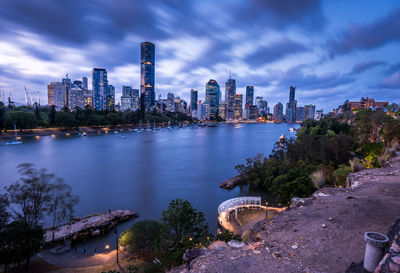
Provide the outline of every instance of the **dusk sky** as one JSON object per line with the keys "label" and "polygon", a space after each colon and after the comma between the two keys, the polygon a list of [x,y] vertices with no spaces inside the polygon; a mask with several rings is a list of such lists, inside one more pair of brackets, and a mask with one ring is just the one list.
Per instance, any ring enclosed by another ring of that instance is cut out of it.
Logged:
{"label": "dusk sky", "polygon": [[72,80],[87,76],[91,83],[91,71],[93,67],[107,68],[109,81],[116,89],[116,100],[119,101],[122,85],[130,85],[139,89],[140,71],[140,42],[151,41],[156,45],[156,93],[166,97],[167,92],[172,92],[189,102],[190,88],[199,88],[199,98],[204,100],[205,84],[210,79],[215,79],[219,84],[224,98],[226,80],[230,69],[237,82],[237,92],[244,94],[246,85],[255,85],[255,96],[264,96],[271,108],[279,101],[285,104],[288,100],[290,84],[296,86],[296,97],[299,105],[312,103],[326,112],[340,104],[346,99],[355,100],[369,96],[379,101],[400,102],[400,0],[369,1],[265,0],[194,0],[190,1],[178,0],[70,0],[66,1],[44,0],[0,0],[0,90],[5,92],[6,98],[11,89],[15,101],[24,102],[24,85],[30,91],[40,91],[42,104],[47,103],[47,84],[52,81],[61,81],[67,72]]}

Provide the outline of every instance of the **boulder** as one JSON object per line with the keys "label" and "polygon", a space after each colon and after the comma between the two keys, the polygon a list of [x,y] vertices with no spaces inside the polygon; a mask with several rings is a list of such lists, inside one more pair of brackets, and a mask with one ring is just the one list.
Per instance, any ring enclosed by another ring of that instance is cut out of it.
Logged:
{"label": "boulder", "polygon": [[185,263],[189,262],[194,259],[207,253],[208,251],[208,249],[204,248],[197,248],[195,249],[187,249],[183,255],[183,260]]}
{"label": "boulder", "polygon": [[256,249],[261,247],[262,243],[261,245],[261,242],[255,242],[257,243],[253,243],[248,245],[242,248],[245,250],[256,250]]}
{"label": "boulder", "polygon": [[245,246],[246,246],[246,244],[240,241],[234,240],[232,240],[227,243],[230,247],[235,248],[241,248]]}
{"label": "boulder", "polygon": [[214,241],[208,248],[210,250],[221,251],[219,250],[229,249],[229,247],[227,243],[226,242],[217,240],[218,241]]}

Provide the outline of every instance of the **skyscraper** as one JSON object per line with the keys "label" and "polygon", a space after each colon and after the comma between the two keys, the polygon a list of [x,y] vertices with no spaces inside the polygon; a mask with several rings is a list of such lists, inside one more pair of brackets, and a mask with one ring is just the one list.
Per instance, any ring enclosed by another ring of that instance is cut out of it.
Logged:
{"label": "skyscraper", "polygon": [[211,79],[210,79],[206,85],[206,90],[205,101],[209,106],[209,120],[213,120],[217,119],[219,110],[219,100],[220,88],[218,84],[215,80]]}
{"label": "skyscraper", "polygon": [[105,110],[107,105],[107,92],[108,87],[107,72],[105,69],[99,68],[94,68],[92,71],[92,90],[93,102],[93,106],[95,110]]}
{"label": "skyscraper", "polygon": [[242,115],[243,101],[243,95],[241,94],[235,94],[234,105],[234,118],[240,120],[242,119]]}
{"label": "skyscraper", "polygon": [[246,89],[246,100],[245,109],[250,109],[250,105],[251,106],[253,105],[254,97],[254,86],[247,86]]}
{"label": "skyscraper", "polygon": [[197,111],[198,94],[198,90],[196,89],[191,89],[190,104],[190,108],[191,114],[193,111]]}
{"label": "skyscraper", "polygon": [[112,85],[108,85],[107,90],[107,102],[106,109],[110,111],[114,110],[115,104],[115,87]]}
{"label": "skyscraper", "polygon": [[62,83],[60,82],[51,82],[48,86],[48,104],[49,106],[54,105],[56,110],[56,111],[60,111],[65,105],[65,101],[64,100],[65,96],[63,93]]}
{"label": "skyscraper", "polygon": [[82,77],[82,88],[86,89],[87,91],[88,87],[88,78],[86,77]]}
{"label": "skyscraper", "polygon": [[309,104],[310,105],[305,105],[304,108],[305,116],[305,120],[310,119],[314,119],[315,115],[315,105]]}
{"label": "skyscraper", "polygon": [[275,122],[281,122],[283,119],[283,107],[282,103],[279,102],[279,103],[274,106],[274,109],[273,118]]}
{"label": "skyscraper", "polygon": [[230,72],[229,78],[226,83],[225,86],[225,101],[227,104],[227,111],[226,118],[227,120],[231,120],[234,119],[235,104],[234,103],[236,91],[236,80],[231,78],[231,74]]}
{"label": "skyscraper", "polygon": [[289,122],[295,122],[296,120],[296,110],[297,102],[295,99],[295,88],[294,86],[290,86],[289,102],[287,103],[286,108],[286,121]]}
{"label": "skyscraper", "polygon": [[143,42],[141,45],[141,81],[140,85],[141,103],[141,110],[145,112],[149,111],[155,104],[155,92],[154,88],[155,84],[155,47],[153,43],[147,42]]}

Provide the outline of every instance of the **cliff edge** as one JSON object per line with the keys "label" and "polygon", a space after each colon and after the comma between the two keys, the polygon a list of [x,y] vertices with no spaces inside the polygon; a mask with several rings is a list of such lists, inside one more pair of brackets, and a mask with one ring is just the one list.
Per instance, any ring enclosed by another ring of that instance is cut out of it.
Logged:
{"label": "cliff edge", "polygon": [[345,272],[352,262],[358,262],[363,260],[365,245],[363,237],[365,231],[374,231],[386,234],[390,226],[400,215],[400,154],[390,159],[386,167],[378,169],[368,169],[349,175],[350,188],[324,188],[317,191],[313,197],[304,199],[294,207],[278,215],[274,219],[261,221],[253,229],[250,243],[245,247],[222,247],[218,250],[205,250],[200,257],[194,259],[188,264],[172,269],[171,272],[297,272]]}

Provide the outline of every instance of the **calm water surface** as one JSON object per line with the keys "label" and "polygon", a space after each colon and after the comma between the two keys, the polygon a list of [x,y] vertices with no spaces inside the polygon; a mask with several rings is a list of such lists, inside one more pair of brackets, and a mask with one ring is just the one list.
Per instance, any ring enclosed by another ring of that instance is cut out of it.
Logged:
{"label": "calm water surface", "polygon": [[[76,216],[80,217],[97,212],[121,209],[129,209],[137,211],[140,219],[160,219],[162,209],[166,209],[171,200],[178,198],[190,201],[195,208],[205,213],[210,226],[210,231],[215,232],[217,219],[217,206],[226,199],[249,194],[254,195],[258,193],[249,193],[244,189],[236,188],[230,191],[219,189],[219,183],[237,174],[234,166],[259,153],[269,154],[280,135],[295,136],[288,129],[294,125],[278,124],[243,124],[242,128],[236,130],[232,125],[222,124],[215,128],[203,128],[193,129],[189,127],[170,131],[166,130],[158,132],[125,133],[126,138],[122,139],[120,134],[90,135],[86,137],[43,137],[39,139],[24,139],[22,145],[8,146],[0,144],[0,187],[2,188],[16,181],[19,177],[16,165],[27,162],[32,163],[37,167],[44,168],[62,178],[72,187],[73,193],[80,197],[80,202],[76,207]],[[96,247],[98,252],[106,243],[111,242],[115,235],[111,233],[102,237],[80,244],[79,248],[87,248],[89,252]],[[120,232],[132,224],[133,220],[119,226]]]}

